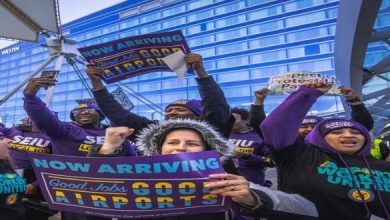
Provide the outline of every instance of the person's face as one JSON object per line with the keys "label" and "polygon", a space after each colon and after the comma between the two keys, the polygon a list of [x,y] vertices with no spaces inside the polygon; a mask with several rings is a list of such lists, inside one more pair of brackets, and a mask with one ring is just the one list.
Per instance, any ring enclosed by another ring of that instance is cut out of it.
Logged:
{"label": "person's face", "polygon": [[340,153],[352,155],[356,154],[363,146],[365,141],[365,137],[358,130],[351,128],[343,128],[335,130],[334,130],[325,135],[324,139],[330,146],[340,152]]}
{"label": "person's face", "polygon": [[315,124],[302,124],[298,130],[298,135],[302,137],[306,137],[308,133],[310,133],[313,129],[315,126]]}
{"label": "person's face", "polygon": [[196,118],[196,115],[191,111],[188,108],[180,106],[170,106],[170,107],[166,109],[165,113],[165,117],[166,119],[179,118]]}
{"label": "person's face", "polygon": [[1,137],[0,138],[0,159],[5,159],[3,158],[9,157],[9,155],[8,144],[12,142],[12,140],[7,138]]}
{"label": "person's face", "polygon": [[81,125],[90,125],[96,123],[100,121],[100,115],[95,109],[85,108],[80,108],[82,109],[78,109],[72,110],[72,113],[77,123],[78,123]]}
{"label": "person's face", "polygon": [[197,132],[190,130],[175,130],[167,134],[167,135],[162,145],[161,155],[174,154],[190,152],[200,152],[205,150],[205,145],[202,138],[201,137]]}
{"label": "person's face", "polygon": [[233,130],[236,130],[244,126],[246,126],[246,121],[242,120],[242,118],[240,114],[236,113],[232,113],[233,117],[235,118],[235,122],[233,126]]}

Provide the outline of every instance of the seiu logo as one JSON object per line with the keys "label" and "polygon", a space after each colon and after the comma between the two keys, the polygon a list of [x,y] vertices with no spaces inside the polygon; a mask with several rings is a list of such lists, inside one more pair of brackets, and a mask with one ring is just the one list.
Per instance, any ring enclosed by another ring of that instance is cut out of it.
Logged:
{"label": "seiu logo", "polygon": [[32,146],[43,147],[41,148],[47,147],[50,143],[50,141],[48,140],[44,140],[40,138],[27,137],[19,136],[14,136],[14,140],[11,142],[14,144],[18,144]]}
{"label": "seiu logo", "polygon": [[253,145],[253,141],[248,140],[234,139],[229,139],[229,141],[233,143],[235,146],[248,147]]}
{"label": "seiu logo", "polygon": [[92,144],[103,145],[104,142],[104,138],[106,137],[102,136],[86,136],[86,141],[85,139],[84,144]]}

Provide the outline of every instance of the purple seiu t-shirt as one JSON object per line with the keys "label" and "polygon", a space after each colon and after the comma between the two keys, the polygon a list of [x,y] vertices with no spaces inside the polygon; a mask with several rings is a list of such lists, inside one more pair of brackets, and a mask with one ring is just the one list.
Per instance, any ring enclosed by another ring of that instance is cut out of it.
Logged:
{"label": "purple seiu t-shirt", "polygon": [[[67,155],[72,156],[86,156],[93,144],[102,145],[104,142],[105,132],[105,128],[96,128],[84,127],[72,122],[61,122],[46,106],[36,95],[26,95],[24,99],[24,107],[29,117],[39,129],[49,136],[52,144],[53,154]],[[136,155],[135,151],[135,147],[127,141],[124,144],[124,151],[130,155]]]}
{"label": "purple seiu t-shirt", "polygon": [[12,141],[9,145],[10,154],[17,169],[32,169],[32,165],[28,156],[28,152],[42,153],[51,153],[52,149],[52,146],[50,142],[50,138],[46,135],[41,132],[30,132],[22,131],[18,129],[14,128],[2,128],[1,131],[6,134],[7,138],[12,139]]}
{"label": "purple seiu t-shirt", "polygon": [[253,130],[249,130],[249,131],[241,133],[235,132],[233,131],[228,139],[236,146],[236,151],[244,153],[248,153],[248,155],[238,159],[239,164],[238,171],[241,175],[245,177],[250,181],[257,184],[264,184],[265,178],[265,168],[270,165],[267,160],[263,160],[270,157],[270,153],[268,149],[264,144],[260,136]]}

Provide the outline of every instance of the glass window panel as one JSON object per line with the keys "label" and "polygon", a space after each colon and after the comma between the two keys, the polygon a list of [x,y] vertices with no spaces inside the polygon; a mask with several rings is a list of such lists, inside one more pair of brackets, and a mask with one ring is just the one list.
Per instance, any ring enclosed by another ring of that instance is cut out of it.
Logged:
{"label": "glass window panel", "polygon": [[132,30],[131,30],[123,32],[119,35],[120,37],[121,38],[133,36],[135,36],[139,34],[139,30],[138,29],[134,29]]}
{"label": "glass window panel", "polygon": [[134,26],[139,24],[139,20],[137,19],[130,19],[132,20],[127,20],[123,22],[120,23],[120,29],[124,29],[129,28],[135,27]]}
{"label": "glass window panel", "polygon": [[222,28],[228,26],[234,25],[235,24],[242,23],[246,21],[246,16],[243,14],[239,15],[237,15],[222,19],[216,21],[216,25],[215,23],[216,28]]}
{"label": "glass window panel", "polygon": [[260,38],[253,40],[249,41],[249,48],[252,49],[267,47],[274,45],[284,44],[285,43],[284,38],[282,35],[278,35],[276,36],[272,36]]}
{"label": "glass window panel", "polygon": [[216,8],[215,11],[216,15],[224,14],[227,13],[242,9],[243,8],[245,8],[245,1],[243,0],[241,1],[240,1],[224,5]]}
{"label": "glass window panel", "polygon": [[210,17],[214,15],[213,10],[213,8],[205,10],[198,12],[194,13],[187,16],[187,22],[191,22],[200,20]]}
{"label": "glass window panel", "polygon": [[161,82],[154,82],[150,83],[140,83],[139,86],[139,91],[142,92],[150,91],[161,90]]}
{"label": "glass window panel", "polygon": [[172,16],[170,15],[175,15],[177,14],[185,11],[185,5],[180,5],[169,9],[167,9],[162,12],[163,17]]}
{"label": "glass window panel", "polygon": [[239,66],[246,65],[249,63],[248,60],[248,56],[241,56],[239,57],[234,57],[226,59],[217,60],[217,64],[218,68],[224,68],[235,67]]}
{"label": "glass window panel", "polygon": [[214,61],[207,61],[202,64],[204,64],[204,68],[207,70],[211,70],[216,69],[216,62]]}
{"label": "glass window panel", "polygon": [[185,87],[187,83],[186,80],[175,79],[173,80],[166,80],[162,81],[162,89],[179,88]]}
{"label": "glass window panel", "polygon": [[248,29],[249,34],[251,35],[260,33],[267,32],[275,30],[282,29],[283,27],[283,21],[279,20],[278,21],[274,21],[262,23],[250,26]]}
{"label": "glass window panel", "polygon": [[261,4],[272,1],[274,0],[246,0],[247,6],[248,7],[249,7]]}
{"label": "glass window panel", "polygon": [[315,28],[307,29],[294,32],[286,34],[287,40],[288,42],[292,42],[310,39],[317,38],[321,37],[328,36],[328,32],[327,27],[317,27]]}
{"label": "glass window panel", "polygon": [[183,92],[179,93],[172,93],[174,94],[164,93],[162,96],[162,102],[165,103],[170,103],[175,100],[182,99],[187,99],[187,93]]}
{"label": "glass window panel", "polygon": [[216,40],[219,41],[227,40],[235,38],[239,38],[245,36],[246,36],[246,28],[238,28],[240,29],[227,30],[229,31],[221,32],[216,34]]}
{"label": "glass window panel", "polygon": [[194,38],[192,38],[188,40],[187,40],[190,47],[193,47],[194,46],[207,44],[215,42],[215,35],[210,35],[206,36],[202,36]]}
{"label": "glass window panel", "polygon": [[102,34],[106,34],[114,32],[118,30],[119,28],[118,24],[114,24],[116,25],[112,25],[108,27],[103,28],[102,30]]}
{"label": "glass window panel", "polygon": [[310,71],[314,72],[319,71],[323,71],[332,70],[332,63],[330,59],[326,60],[315,60],[307,61],[299,63],[289,64],[288,67],[289,71],[293,72],[304,71]]}
{"label": "glass window panel", "polygon": [[160,23],[155,23],[157,24],[154,24],[144,27],[141,28],[140,31],[141,34],[146,34],[154,32],[160,30]]}
{"label": "glass window panel", "polygon": [[293,48],[287,49],[287,53],[288,57],[289,58],[304,57],[305,55],[305,51],[304,47],[297,47]]}
{"label": "glass window panel", "polygon": [[88,39],[96,37],[100,35],[100,30],[98,30],[100,29],[89,32],[85,34],[85,39]]}
{"label": "glass window panel", "polygon": [[141,17],[140,20],[141,23],[146,23],[151,21],[156,20],[160,18],[161,18],[161,12],[157,11],[159,12],[155,12]]}
{"label": "glass window panel", "polygon": [[193,52],[200,54],[205,58],[206,57],[215,56],[215,48],[213,47],[209,48],[207,48],[195,50]]}
{"label": "glass window panel", "polygon": [[314,12],[302,15],[286,18],[285,21],[286,27],[290,27],[302,25],[310,23],[313,23],[318,21],[322,21],[326,19],[326,16],[325,11],[320,11],[318,12]]}
{"label": "glass window panel", "polygon": [[245,86],[244,85],[235,87],[224,88],[224,92],[227,97],[236,97],[251,96],[250,87],[251,86]]}
{"label": "glass window panel", "polygon": [[279,6],[274,6],[263,9],[259,9],[252,11],[248,13],[247,12],[248,18],[248,20],[253,20],[260,19],[275,15],[280,14],[283,12],[282,6],[278,5]]}
{"label": "glass window panel", "polygon": [[251,64],[267,62],[272,61],[286,59],[286,55],[285,50],[276,50],[278,51],[273,51],[261,53],[253,55],[250,56],[250,58]]}
{"label": "glass window panel", "polygon": [[323,4],[324,2],[324,0],[298,0],[296,1],[285,3],[285,12],[295,11],[296,10],[313,6]]}
{"label": "glass window panel", "polygon": [[278,74],[287,72],[287,67],[286,65],[283,65],[279,66],[265,67],[253,69],[250,70],[251,74],[251,78],[267,78],[275,75]]}
{"label": "glass window panel", "polygon": [[247,70],[243,70],[241,71],[237,71],[226,73],[222,73],[217,75],[217,80],[219,83],[228,82],[236,81],[241,80],[249,80],[249,71]]}
{"label": "glass window panel", "polygon": [[247,44],[247,42],[237,42],[239,43],[235,43],[226,45],[218,46],[217,49],[217,55],[232,53],[239,52],[243,51],[248,49]]}
{"label": "glass window panel", "polygon": [[186,30],[188,35],[193,34],[195,34],[201,32],[201,26],[199,25],[195,25],[197,26],[192,26],[187,28]]}
{"label": "glass window panel", "polygon": [[213,2],[213,0],[203,0],[201,1],[197,0],[195,1],[194,1],[190,3],[187,4],[187,10],[190,10],[202,7],[208,5],[212,4]]}
{"label": "glass window panel", "polygon": [[183,24],[187,23],[186,22],[185,17],[179,17],[181,18],[176,18],[168,20],[169,21],[162,22],[162,27],[164,28],[168,28],[176,26]]}

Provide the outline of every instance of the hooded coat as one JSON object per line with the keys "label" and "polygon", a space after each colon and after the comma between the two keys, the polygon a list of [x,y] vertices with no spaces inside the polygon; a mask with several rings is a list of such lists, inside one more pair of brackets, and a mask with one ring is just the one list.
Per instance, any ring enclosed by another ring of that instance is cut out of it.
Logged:
{"label": "hooded coat", "polygon": [[[280,178],[279,189],[286,192],[299,194],[310,200],[316,205],[320,219],[369,219],[371,214],[384,218],[390,219],[389,213],[390,201],[390,163],[379,160],[372,159],[369,155],[371,143],[367,129],[356,121],[333,119],[320,121],[304,141],[298,137],[297,131],[303,119],[313,104],[323,93],[318,90],[303,86],[293,93],[266,118],[260,127],[264,135],[264,139],[272,151],[273,158],[276,162]],[[329,127],[323,126],[328,123],[335,125],[340,122],[345,127],[351,127],[359,130],[366,140],[361,150],[355,155],[348,155],[340,153],[333,148],[323,139]],[[290,112],[294,112],[294,116],[289,116]]]}

